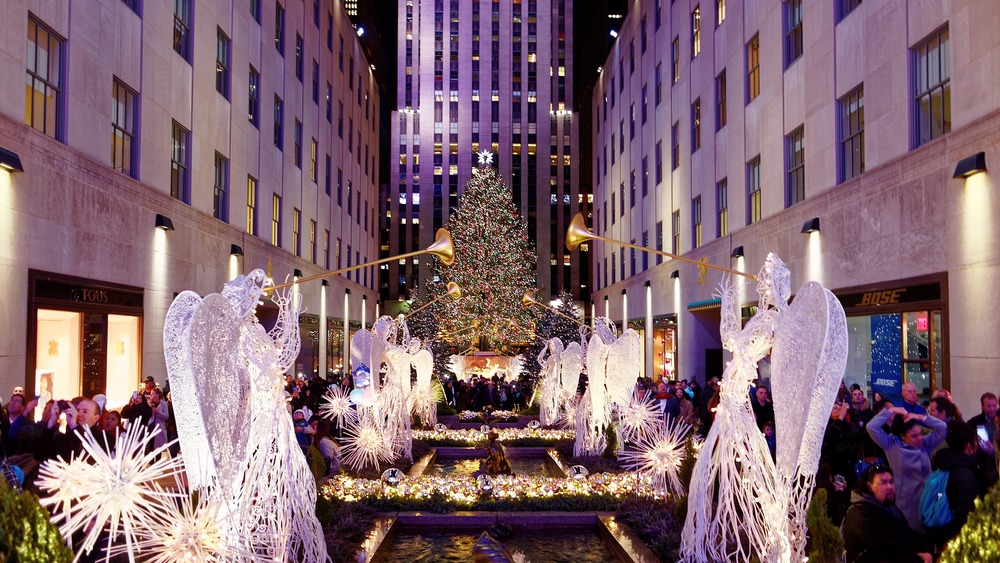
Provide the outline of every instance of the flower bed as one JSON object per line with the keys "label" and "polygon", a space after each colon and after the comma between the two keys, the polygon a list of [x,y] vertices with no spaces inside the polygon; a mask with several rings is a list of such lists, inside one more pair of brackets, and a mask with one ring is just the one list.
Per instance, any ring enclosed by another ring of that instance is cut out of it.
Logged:
{"label": "flower bed", "polygon": [[[499,436],[498,440],[508,447],[550,447],[562,440],[575,440],[575,432],[566,430],[514,428],[495,429]],[[422,441],[428,446],[442,446],[467,447],[486,443],[487,435],[478,429],[469,429],[457,430],[447,429],[442,431],[432,430],[413,430],[413,437],[414,441]]]}
{"label": "flower bed", "polygon": [[492,477],[489,485],[484,485],[472,476],[422,477],[405,479],[393,486],[379,480],[357,479],[341,475],[330,480],[320,489],[320,496],[330,501],[361,502],[380,511],[418,511],[447,512],[459,510],[493,511],[498,510],[543,511],[611,511],[623,498],[640,496],[652,497],[653,493],[650,481],[634,473],[622,474],[596,474],[585,479],[563,478],[552,478],[524,475]]}
{"label": "flower bed", "polygon": [[490,422],[505,423],[516,423],[518,418],[518,413],[506,410],[498,410],[485,412],[481,412],[466,410],[458,414],[459,421],[463,423],[479,423],[487,421],[487,414]]}

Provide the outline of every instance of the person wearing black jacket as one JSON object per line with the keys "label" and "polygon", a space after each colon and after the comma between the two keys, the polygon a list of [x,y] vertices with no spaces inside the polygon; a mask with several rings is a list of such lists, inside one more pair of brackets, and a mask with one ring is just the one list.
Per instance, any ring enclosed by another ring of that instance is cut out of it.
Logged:
{"label": "person wearing black jacket", "polygon": [[872,465],[863,472],[852,494],[851,505],[846,514],[842,528],[848,563],[932,563],[932,556],[922,537],[908,525],[902,513],[895,505],[895,491],[892,469],[887,465]]}
{"label": "person wearing black jacket", "polygon": [[975,499],[985,493],[986,486],[982,477],[982,469],[979,456],[979,439],[974,429],[961,421],[954,421],[948,424],[947,448],[938,451],[933,460],[933,469],[938,470],[945,470],[949,472],[946,493],[953,520],[943,527],[927,529],[928,533],[938,545],[943,545],[953,538],[957,536],[973,509]]}

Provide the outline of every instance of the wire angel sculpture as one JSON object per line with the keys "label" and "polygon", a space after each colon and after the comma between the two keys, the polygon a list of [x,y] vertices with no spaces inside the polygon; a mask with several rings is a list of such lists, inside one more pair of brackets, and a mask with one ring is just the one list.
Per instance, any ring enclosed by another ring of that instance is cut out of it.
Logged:
{"label": "wire angel sculpture", "polygon": [[164,348],[171,385],[180,442],[186,461],[186,472],[191,488],[218,496],[225,506],[224,513],[238,516],[227,521],[240,529],[231,532],[242,542],[235,553],[247,552],[273,560],[324,561],[327,557],[324,537],[315,513],[316,487],[309,467],[296,442],[293,423],[285,407],[282,375],[290,368],[299,352],[299,306],[292,291],[273,292],[269,297],[278,308],[276,324],[267,332],[253,314],[270,281],[260,269],[228,282],[221,293],[202,297],[187,291],[180,294],[168,310],[164,328]]}
{"label": "wire angel sculpture", "polygon": [[[760,298],[757,312],[743,327],[739,313],[741,285],[730,279],[722,283],[722,319],[720,325],[723,346],[734,355],[724,373],[715,421],[700,449],[689,488],[688,514],[682,538],[681,557],[685,561],[753,560],[784,562],[803,559],[805,542],[804,514],[813,486],[825,423],[846,364],[847,335],[845,314],[834,296],[814,282],[805,284],[790,307],[790,273],[781,260],[771,252],[759,274],[757,288]],[[772,378],[778,450],[777,466],[772,460],[762,434],[758,431],[747,390],[757,375],[757,363],[770,352],[772,356]]]}

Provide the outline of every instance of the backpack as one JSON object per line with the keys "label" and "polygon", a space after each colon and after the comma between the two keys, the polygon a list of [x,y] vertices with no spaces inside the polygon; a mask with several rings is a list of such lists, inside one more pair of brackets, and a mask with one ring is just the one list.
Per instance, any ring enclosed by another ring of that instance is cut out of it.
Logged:
{"label": "backpack", "polygon": [[953,520],[953,514],[950,508],[946,492],[950,471],[939,469],[933,471],[928,478],[921,493],[919,506],[922,525],[931,528],[945,526]]}

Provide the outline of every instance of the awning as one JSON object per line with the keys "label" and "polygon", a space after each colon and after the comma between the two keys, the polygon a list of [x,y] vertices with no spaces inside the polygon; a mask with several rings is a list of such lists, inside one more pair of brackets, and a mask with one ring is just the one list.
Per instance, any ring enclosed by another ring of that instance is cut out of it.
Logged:
{"label": "awning", "polygon": [[687,304],[687,309],[689,312],[693,312],[714,309],[721,309],[721,298],[715,298],[704,300],[694,301]]}

